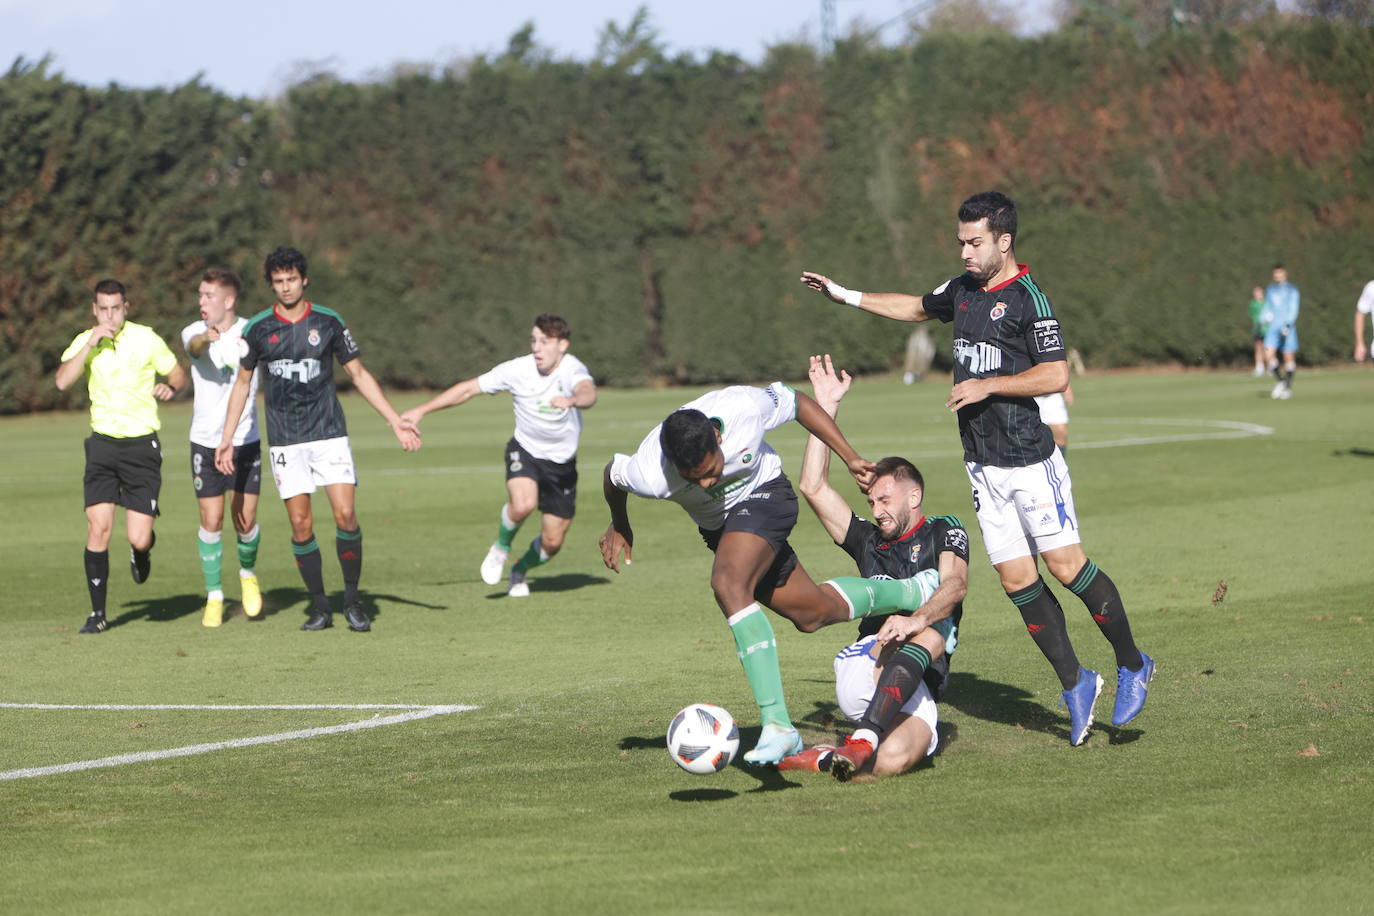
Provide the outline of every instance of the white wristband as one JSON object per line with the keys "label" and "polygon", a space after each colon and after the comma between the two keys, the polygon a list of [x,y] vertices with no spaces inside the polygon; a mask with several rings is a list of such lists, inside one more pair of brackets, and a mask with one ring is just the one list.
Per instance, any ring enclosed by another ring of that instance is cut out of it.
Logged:
{"label": "white wristband", "polygon": [[856,307],[860,307],[863,294],[861,291],[850,290],[832,281],[827,283],[826,287],[828,294],[850,306]]}

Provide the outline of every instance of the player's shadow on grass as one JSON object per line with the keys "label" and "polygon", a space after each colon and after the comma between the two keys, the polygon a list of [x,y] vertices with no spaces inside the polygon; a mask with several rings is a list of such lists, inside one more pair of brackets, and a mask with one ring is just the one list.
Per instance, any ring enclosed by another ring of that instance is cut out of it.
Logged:
{"label": "player's shadow on grass", "polygon": [[[528,581],[531,594],[552,593],[571,591],[586,587],[606,585],[610,583],[610,579],[603,576],[595,576],[582,573],[565,573],[552,576],[532,576]],[[501,591],[488,594],[487,599],[507,598],[507,591],[503,586]]]}
{"label": "player's shadow on grass", "polygon": [[[139,620],[161,623],[171,622],[199,614],[207,601],[203,594],[187,594],[124,603],[122,613],[110,621],[111,628]],[[300,588],[283,587],[262,592],[263,609],[257,618],[247,618],[240,601],[234,598],[226,598],[224,619],[226,623],[258,623],[285,611],[294,611],[303,622],[309,614],[309,595]],[[363,607],[374,621],[385,612],[378,606],[378,600],[391,604],[400,604],[432,610],[448,610],[447,606],[429,604],[389,594],[372,594],[364,592],[362,598]],[[343,612],[343,594],[331,595],[331,606],[337,614]]]}
{"label": "player's shadow on grass", "polygon": [[1351,457],[1374,458],[1374,450],[1354,447],[1348,449],[1332,451],[1333,457],[1338,457],[1347,456]]}
{"label": "player's shadow on grass", "polygon": [[[1069,722],[1067,711],[1055,712],[1033,698],[1029,692],[1013,686],[983,679],[970,672],[951,672],[943,703],[971,717],[1053,735],[1067,740],[1069,736]],[[1133,743],[1144,734],[1140,729],[1113,726],[1102,721],[1110,715],[1110,708],[1106,710],[1107,716],[1103,716],[1103,706],[1112,701],[1104,695],[1098,699],[1098,718],[1092,729],[1106,735],[1112,745]]]}
{"label": "player's shadow on grass", "polygon": [[[743,751],[756,745],[760,731],[758,726],[740,731],[740,751],[729,766],[756,778],[760,784],[747,792],[754,793],[801,787],[800,783],[788,781],[784,775],[771,766],[754,767],[743,763]],[[675,801],[692,802],[721,801],[736,797],[738,793],[732,790],[713,788],[670,791],[669,798]],[[623,737],[617,746],[621,750],[635,750],[654,749],[661,753],[666,751],[667,739],[665,734],[654,737],[632,736]],[[694,779],[703,778],[694,775]]]}
{"label": "player's shadow on grass", "polygon": [[110,629],[141,619],[160,623],[171,622],[199,613],[203,608],[206,600],[203,594],[187,594],[132,601],[123,603],[124,611],[109,621]]}

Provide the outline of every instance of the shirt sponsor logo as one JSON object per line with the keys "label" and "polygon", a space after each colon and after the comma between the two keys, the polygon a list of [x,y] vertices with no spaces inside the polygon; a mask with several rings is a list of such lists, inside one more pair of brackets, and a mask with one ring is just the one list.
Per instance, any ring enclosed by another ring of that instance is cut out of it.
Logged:
{"label": "shirt sponsor logo", "polygon": [[272,376],[304,383],[314,380],[321,375],[322,368],[319,360],[310,358],[300,360],[282,359],[270,361],[268,365],[268,371]]}
{"label": "shirt sponsor logo", "polygon": [[954,341],[954,358],[975,374],[995,371],[1001,368],[1003,360],[1002,351],[994,345],[984,342],[971,343],[962,337]]}
{"label": "shirt sponsor logo", "polygon": [[344,328],[342,332],[346,347],[347,352],[352,353],[357,352],[357,346],[352,337],[350,329]]}
{"label": "shirt sponsor logo", "polygon": [[946,532],[945,543],[946,547],[959,552],[967,552],[968,548],[968,540],[966,532],[961,529],[955,529]]}
{"label": "shirt sponsor logo", "polygon": [[1000,320],[1006,313],[1007,307],[1005,303],[998,301],[990,312],[990,316],[991,320],[996,321]]}
{"label": "shirt sponsor logo", "polygon": [[1033,333],[1038,353],[1058,352],[1064,348],[1059,324],[1056,319],[1046,319],[1035,322],[1033,326]]}

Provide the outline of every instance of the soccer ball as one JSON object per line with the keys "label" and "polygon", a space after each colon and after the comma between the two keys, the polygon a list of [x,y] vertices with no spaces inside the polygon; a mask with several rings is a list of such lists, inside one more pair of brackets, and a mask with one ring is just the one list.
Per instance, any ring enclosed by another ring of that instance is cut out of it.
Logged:
{"label": "soccer ball", "polygon": [[669,755],[678,766],[691,773],[703,775],[717,772],[729,765],[739,748],[739,731],[730,713],[718,706],[702,703],[694,703],[681,710],[670,723],[667,734],[667,747]]}

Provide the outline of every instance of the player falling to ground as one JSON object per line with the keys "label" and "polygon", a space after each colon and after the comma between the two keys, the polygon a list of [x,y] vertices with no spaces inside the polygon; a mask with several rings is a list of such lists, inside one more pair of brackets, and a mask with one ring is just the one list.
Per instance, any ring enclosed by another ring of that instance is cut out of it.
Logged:
{"label": "player falling to ground", "polygon": [[512,392],[516,427],[504,450],[507,499],[501,510],[497,537],[480,566],[480,576],[489,586],[499,583],[516,532],[537,506],[542,515],[541,530],[511,570],[507,593],[513,597],[529,596],[528,571],[547,562],[561,550],[575,512],[577,475],[576,456],[582,424],[581,411],[594,405],[598,394],[588,368],[569,351],[571,332],[565,319],[548,313],[536,316],[530,335],[530,354],[501,363],[484,374],[459,382],[429,401],[401,415],[416,426],[428,412],[462,404],[480,393]]}
{"label": "player falling to ground", "polygon": [[1365,315],[1374,315],[1374,280],[1370,280],[1364,287],[1356,305],[1353,324],[1354,338],[1354,361],[1361,364],[1371,354],[1371,350],[1365,339]]}
{"label": "player falling to ground", "polygon": [[766,432],[794,419],[837,453],[862,488],[872,482],[872,464],[860,457],[828,414],[811,398],[778,381],[765,388],[735,386],[709,392],[674,412],[644,438],[633,455],[616,454],[604,470],[603,489],[612,521],[599,543],[605,566],[619,574],[621,554],[630,564],[634,538],[627,511],[627,493],[677,502],[688,512],[714,556],[710,584],[731,631],[740,660],[761,713],[762,730],[757,746],[744,755],[749,764],[773,764],[802,750],[802,741],[787,712],[773,630],[761,607],[769,607],[804,632],[869,614],[920,607],[934,589],[937,577],[930,573],[903,580],[832,579],[818,586],[806,573],[787,539],[797,519],[797,499],[776,452],[763,438]]}
{"label": "player falling to ground", "polygon": [[124,285],[108,278],[96,284],[92,306],[95,326],[77,335],[64,352],[55,378],[57,389],[66,390],[87,373],[92,435],[85,440],[84,499],[88,525],[84,564],[92,612],[79,632],[99,633],[107,629],[106,606],[109,569],[109,547],[117,505],[124,506],[132,577],[139,584],[150,575],[155,518],[159,513],[162,453],[157,432],[160,427],[157,400],[170,400],[186,383],[186,374],[163,339],[150,327],[127,321],[129,306]]}
{"label": "player falling to ground", "polygon": [[[1289,281],[1287,272],[1283,264],[1275,264],[1272,275],[1273,282],[1265,289],[1265,309],[1263,317],[1268,327],[1263,341],[1268,368],[1277,380],[1271,392],[1271,399],[1289,399],[1292,395],[1292,383],[1296,368],[1296,352],[1299,346],[1296,325],[1300,309],[1300,294],[1298,288]],[[1278,360],[1282,353],[1282,367]]]}
{"label": "player falling to ground", "polygon": [[261,459],[256,404],[257,374],[253,376],[244,409],[232,437],[234,475],[224,475],[215,465],[215,451],[222,438],[228,401],[238,369],[242,332],[248,321],[235,311],[242,284],[236,273],[222,268],[206,269],[198,288],[200,319],[183,328],[180,338],[191,360],[194,401],[190,438],[192,484],[196,492],[200,522],[197,544],[207,595],[201,622],[206,627],[219,627],[223,622],[224,596],[222,583],[223,523],[227,501],[236,535],[243,609],[249,618],[258,618],[262,609],[261,589],[255,570],[261,535],[256,517],[261,477]]}
{"label": "player falling to ground", "polygon": [[1031,635],[1058,675],[1071,718],[1070,743],[1077,746],[1086,739],[1103,680],[1097,672],[1081,666],[1070,641],[1061,607],[1038,573],[1036,557],[1041,556],[1050,572],[1083,602],[1114,649],[1118,674],[1113,724],[1129,723],[1143,707],[1155,663],[1136,647],[1121,597],[1111,579],[1085,556],[1081,545],[1068,468],[1035,407],[1034,396],[1068,387],[1066,352],[1060,327],[1049,300],[1013,252],[1018,219],[1013,201],[995,190],[969,197],[959,208],[956,231],[966,272],[923,296],[898,293],[864,293],[844,288],[824,275],[804,271],[800,281],[834,301],[898,320],[923,321],[933,317],[954,324],[954,383],[946,406],[956,411],[978,521],[988,555]]}
{"label": "player falling to ground", "polygon": [[[924,479],[908,460],[891,456],[875,464],[874,481],[866,495],[873,521],[857,517],[843,496],[828,483],[829,449],[815,435],[808,437],[798,487],[832,539],[856,562],[860,576],[901,580],[927,570],[939,573],[939,587],[917,610],[861,619],[857,640],[840,651],[834,662],[838,708],[859,727],[840,747],[817,746],[781,761],[779,769],[828,770],[841,782],[866,769],[876,775],[902,774],[937,749],[938,701],[943,696],[967,587],[969,537],[957,517],[925,517],[923,509]],[[816,402],[833,418],[852,381],[848,373],[837,374],[828,355],[812,358],[810,372]]]}
{"label": "player falling to ground", "polygon": [[363,537],[355,512],[356,476],[342,407],[338,399],[332,371],[335,359],[343,366],[359,394],[382,416],[406,451],[418,451],[422,442],[413,424],[402,419],[389,402],[381,386],[362,364],[358,347],[340,314],[304,298],[309,280],[305,256],[293,248],[279,247],[267,256],[263,272],[278,301],[249,320],[243,329],[239,368],[227,405],[224,430],[214,458],[217,468],[227,476],[236,473],[232,438],[251,390],[255,369],[262,362],[271,469],[292,529],[292,550],[310,599],[310,612],[302,630],[322,630],[332,625],[332,611],[324,588],[321,553],[314,534],[311,497],[318,486],[324,486],[336,524],[336,549],[345,585],[345,617],[351,631],[368,631],[372,623],[357,591],[363,562]]}

